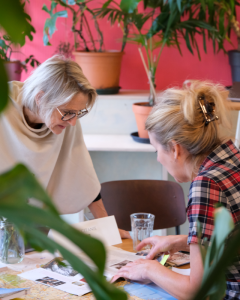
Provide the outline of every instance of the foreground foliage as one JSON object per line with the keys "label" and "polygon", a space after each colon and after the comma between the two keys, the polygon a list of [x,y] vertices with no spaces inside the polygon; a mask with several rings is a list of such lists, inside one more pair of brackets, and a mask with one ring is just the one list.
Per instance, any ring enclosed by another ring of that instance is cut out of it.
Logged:
{"label": "foreground foliage", "polygon": [[[239,225],[236,226],[234,233],[232,232],[234,225],[231,214],[229,212],[225,207],[221,207],[216,209],[214,215],[214,219],[215,223],[214,230],[211,240],[210,246],[200,247],[204,266],[204,274],[203,278],[202,285],[194,300],[200,300],[207,299],[207,295],[209,300],[221,300],[224,298],[226,287],[226,277],[225,273],[228,266],[233,262],[234,256],[235,258],[240,247],[240,234]],[[201,232],[199,225],[198,232]]]}

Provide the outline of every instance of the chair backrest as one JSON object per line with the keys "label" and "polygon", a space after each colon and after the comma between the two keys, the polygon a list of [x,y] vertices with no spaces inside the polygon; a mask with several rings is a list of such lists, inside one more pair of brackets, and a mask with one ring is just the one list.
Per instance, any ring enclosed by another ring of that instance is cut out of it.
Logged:
{"label": "chair backrest", "polygon": [[183,191],[181,186],[177,183],[169,181],[155,180],[125,180],[123,181],[115,181],[102,183],[101,195],[105,207],[109,215],[115,215],[116,220],[119,228],[129,231],[131,230],[130,214],[141,212],[151,213],[155,215],[154,229],[160,229],[178,226],[184,223],[186,219],[186,211]]}

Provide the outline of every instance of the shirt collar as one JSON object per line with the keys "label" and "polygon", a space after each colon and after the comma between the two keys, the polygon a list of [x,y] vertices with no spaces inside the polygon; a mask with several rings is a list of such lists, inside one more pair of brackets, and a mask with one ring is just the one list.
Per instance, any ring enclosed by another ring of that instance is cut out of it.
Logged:
{"label": "shirt collar", "polygon": [[225,160],[225,159],[233,156],[240,152],[239,151],[231,140],[230,140],[225,143],[217,147],[203,162],[199,170],[199,173],[205,169],[209,167],[214,163]]}

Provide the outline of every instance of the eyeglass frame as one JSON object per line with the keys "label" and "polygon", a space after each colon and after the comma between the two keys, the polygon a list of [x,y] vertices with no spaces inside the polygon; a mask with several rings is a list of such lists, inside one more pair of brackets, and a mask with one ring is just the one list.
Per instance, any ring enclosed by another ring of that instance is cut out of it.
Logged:
{"label": "eyeglass frame", "polygon": [[[58,111],[62,117],[61,120],[66,121],[68,121],[76,117],[77,115],[77,119],[81,118],[82,117],[88,113],[89,112],[86,108],[81,110],[77,113],[70,113],[68,112],[64,114],[62,114],[60,110],[57,108]],[[72,114],[75,116],[73,116],[67,120],[63,120],[68,114]]]}

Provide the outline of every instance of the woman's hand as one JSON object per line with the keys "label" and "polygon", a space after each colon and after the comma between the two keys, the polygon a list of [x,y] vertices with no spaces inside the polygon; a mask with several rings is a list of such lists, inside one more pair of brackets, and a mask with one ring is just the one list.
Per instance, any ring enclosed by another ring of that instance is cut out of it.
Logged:
{"label": "woman's hand", "polygon": [[142,282],[148,280],[148,274],[150,274],[156,272],[158,268],[162,267],[159,263],[159,262],[151,260],[140,259],[130,263],[120,269],[116,275],[112,278],[111,282],[115,282],[118,278],[123,277],[127,279],[138,281]]}
{"label": "woman's hand", "polygon": [[187,241],[187,236],[183,235],[175,236],[155,236],[145,239],[140,243],[138,244],[137,249],[138,251],[142,249],[143,247],[147,245],[151,245],[152,247],[149,253],[146,257],[146,259],[153,259],[157,254],[162,253],[167,253],[172,254],[180,250],[188,250]]}

